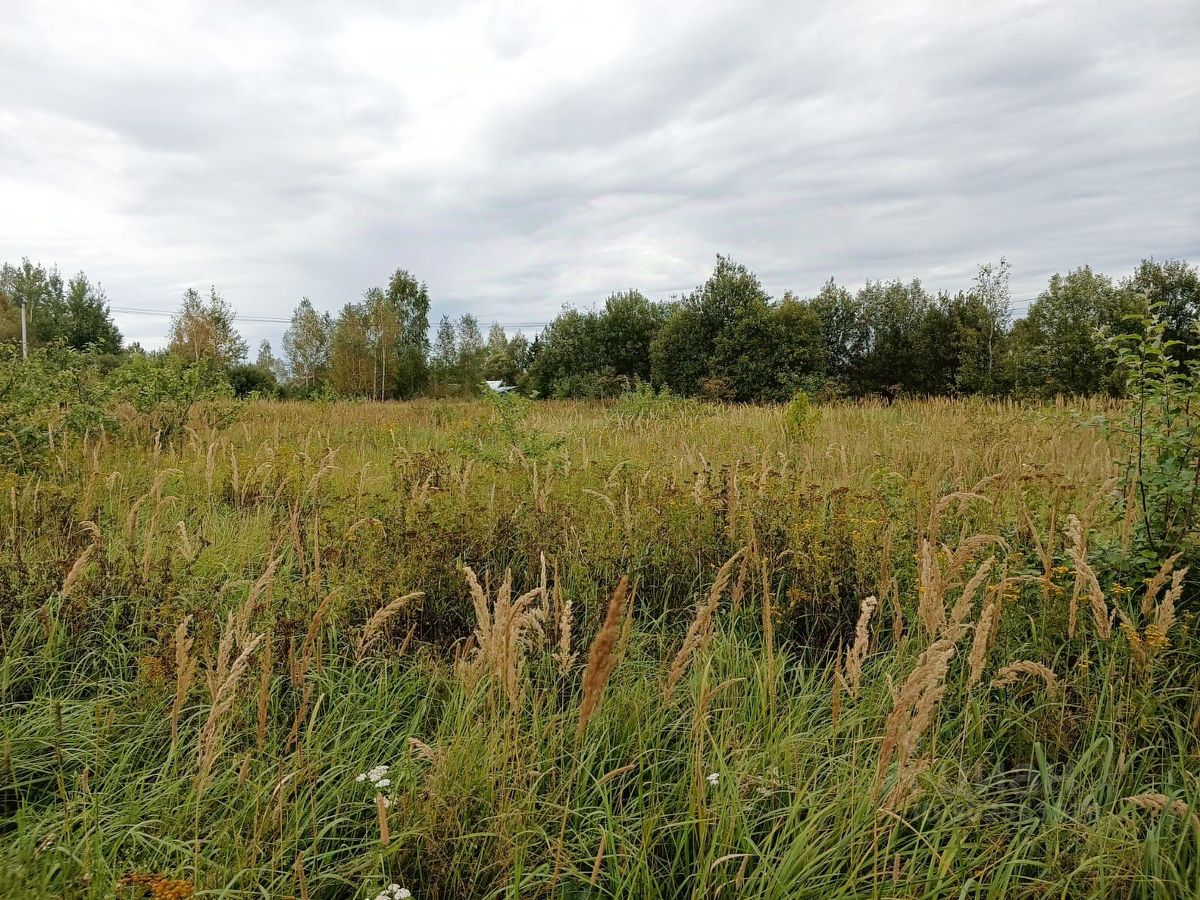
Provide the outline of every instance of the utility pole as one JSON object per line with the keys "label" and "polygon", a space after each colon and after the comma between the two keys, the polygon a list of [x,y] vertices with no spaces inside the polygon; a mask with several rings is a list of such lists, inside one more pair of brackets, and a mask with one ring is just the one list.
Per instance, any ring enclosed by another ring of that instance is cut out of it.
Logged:
{"label": "utility pole", "polygon": [[26,320],[26,304],[23,300],[20,305],[21,315],[21,330],[22,356],[23,360],[27,360],[28,356],[27,331]]}

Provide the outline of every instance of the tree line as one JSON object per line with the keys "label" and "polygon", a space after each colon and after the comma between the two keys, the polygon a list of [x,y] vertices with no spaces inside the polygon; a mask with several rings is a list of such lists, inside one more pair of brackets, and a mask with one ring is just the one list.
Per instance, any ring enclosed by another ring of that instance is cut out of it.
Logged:
{"label": "tree line", "polygon": [[[431,335],[428,286],[402,269],[331,316],[304,297],[292,314],[279,354],[264,340],[251,363],[231,305],[213,288],[206,294],[188,288],[172,318],[166,355],[223,368],[236,393],[294,397],[333,396],[382,400],[478,393],[487,379],[503,381],[534,397],[608,398],[645,384],[683,396],[745,402],[783,401],[801,390],[818,397],[924,395],[1047,396],[1117,392],[1121,383],[1107,339],[1151,312],[1161,320],[1176,353],[1187,356],[1200,314],[1200,275],[1184,260],[1145,260],[1129,275],[1115,280],[1086,266],[1052,277],[1022,318],[1012,318],[1008,262],[982,265],[968,288],[931,293],[917,280],[870,281],[854,292],[831,279],[812,297],[770,297],[753,271],[720,255],[711,276],[690,293],[659,303],[634,290],[614,293],[597,309],[566,308],[532,341],[493,323],[485,335],[475,316],[442,317]],[[124,346],[102,289],[81,273],[65,281],[57,270],[26,261],[0,267],[0,342],[18,342],[20,306],[26,307],[30,345],[64,347],[110,357],[143,350]]]}

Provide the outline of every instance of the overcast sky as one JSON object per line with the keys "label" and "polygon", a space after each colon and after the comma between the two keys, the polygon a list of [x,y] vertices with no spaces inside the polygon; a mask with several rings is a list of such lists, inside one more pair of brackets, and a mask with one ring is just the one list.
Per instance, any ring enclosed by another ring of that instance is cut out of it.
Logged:
{"label": "overcast sky", "polygon": [[[932,288],[965,287],[978,263],[1008,256],[1017,300],[1035,295],[1050,273],[1086,264],[1120,276],[1145,256],[1200,258],[1200,5],[1195,0],[1074,2],[646,2],[263,2],[5,2],[0,27],[0,261],[28,257],[100,280],[113,306],[172,310],[185,287],[215,285],[244,316],[287,317],[302,294],[332,311],[402,266],[429,283],[434,318],[471,311],[485,322],[545,322],[566,302],[585,307],[629,286],[661,299],[702,282],[720,251],[753,268],[771,293],[811,294],[831,276],[854,287],[867,278],[920,277]],[[117,313],[125,337],[159,346],[167,319]],[[243,322],[246,338],[278,341],[283,325]]]}

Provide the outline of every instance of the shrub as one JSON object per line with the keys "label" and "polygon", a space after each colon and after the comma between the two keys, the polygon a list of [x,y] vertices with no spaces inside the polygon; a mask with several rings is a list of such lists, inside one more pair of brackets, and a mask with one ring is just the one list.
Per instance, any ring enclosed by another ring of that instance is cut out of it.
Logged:
{"label": "shrub", "polygon": [[28,360],[22,360],[16,348],[0,344],[0,433],[0,467],[21,471],[38,467],[53,444],[57,433],[81,434],[112,424],[108,412],[108,390],[99,368],[90,354],[56,347],[42,348],[31,351]]}
{"label": "shrub", "polygon": [[713,411],[713,407],[698,400],[679,396],[665,387],[657,393],[649,383],[639,382],[634,390],[623,393],[618,397],[612,412],[619,418],[632,421],[663,420],[686,416],[704,415]]}
{"label": "shrub", "polygon": [[124,403],[127,414],[130,410],[135,415],[126,417],[127,424],[138,426],[145,430],[146,436],[167,442],[178,436],[193,417],[198,417],[200,424],[218,428],[236,417],[239,408],[231,402],[233,391],[224,369],[208,359],[193,363],[171,354],[156,355],[134,354],[109,379],[114,398]]}
{"label": "shrub", "polygon": [[785,407],[783,415],[785,431],[792,439],[801,439],[809,435],[819,418],[819,411],[810,404],[808,394],[803,391],[797,391]]}
{"label": "shrub", "polygon": [[1164,559],[1182,551],[1187,563],[1194,563],[1198,552],[1197,529],[1200,515],[1200,373],[1195,366],[1181,363],[1175,351],[1180,342],[1167,340],[1162,320],[1132,319],[1136,330],[1113,339],[1120,371],[1125,373],[1126,404],[1117,420],[1104,423],[1119,435],[1125,452],[1118,483],[1118,504],[1132,519],[1132,530],[1127,545],[1126,562],[1148,573],[1157,569]]}
{"label": "shrub", "polygon": [[264,398],[275,398],[281,395],[280,389],[277,381],[273,374],[258,365],[252,364],[240,364],[229,367],[228,372],[228,378],[234,395],[239,398],[259,397]]}
{"label": "shrub", "polygon": [[500,466],[508,465],[512,451],[516,450],[525,459],[540,461],[551,457],[563,444],[563,439],[550,437],[524,422],[532,411],[533,401],[512,392],[502,394],[489,391],[483,398],[494,414],[491,420],[481,422],[457,440],[456,445],[459,450],[478,459]]}

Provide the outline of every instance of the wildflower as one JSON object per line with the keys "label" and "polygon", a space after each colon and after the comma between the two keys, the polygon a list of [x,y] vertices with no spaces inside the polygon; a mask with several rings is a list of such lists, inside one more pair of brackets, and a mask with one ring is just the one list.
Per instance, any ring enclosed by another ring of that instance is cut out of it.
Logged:
{"label": "wildflower", "polygon": [[1157,627],[1152,624],[1146,627],[1144,641],[1152,650],[1160,651],[1170,646],[1169,638]]}
{"label": "wildflower", "polygon": [[386,777],[390,767],[386,764],[378,765],[363,773],[361,773],[355,778],[356,782],[361,783],[369,780],[374,787],[386,787],[391,783]]}
{"label": "wildflower", "polygon": [[719,779],[719,772],[713,772],[706,776],[706,780],[710,785],[717,786]]}
{"label": "wildflower", "polygon": [[390,787],[392,782],[387,776],[390,767],[384,763],[376,766],[365,772],[358,774],[354,780],[358,783],[369,782],[375,790],[378,802],[382,804],[384,809],[390,808],[391,800],[384,790]]}
{"label": "wildflower", "polygon": [[390,787],[392,781],[387,776],[390,767],[387,765],[378,765],[356,776],[355,781],[359,783],[369,782],[375,788],[378,793],[383,793],[384,789]]}
{"label": "wildflower", "polygon": [[375,897],[375,900],[408,900],[412,897],[412,893],[406,888],[402,887],[398,884],[392,883]]}

